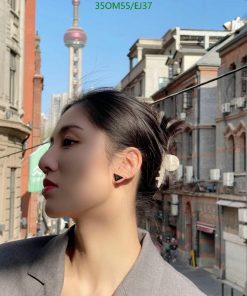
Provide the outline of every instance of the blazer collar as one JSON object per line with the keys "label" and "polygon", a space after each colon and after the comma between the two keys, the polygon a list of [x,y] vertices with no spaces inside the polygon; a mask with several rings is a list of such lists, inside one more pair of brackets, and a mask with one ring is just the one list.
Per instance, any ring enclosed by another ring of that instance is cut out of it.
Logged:
{"label": "blazer collar", "polygon": [[[30,265],[27,272],[33,279],[39,281],[44,287],[46,296],[60,296],[61,291],[63,286],[65,254],[70,235],[73,235],[75,224],[68,229],[68,230],[61,234],[53,236],[41,249]],[[155,264],[159,264],[162,259],[155,246],[148,231],[138,227],[138,237],[142,247],[140,252],[134,264],[115,291],[113,295],[116,296],[123,296],[140,295],[145,296],[154,295],[155,288],[161,279],[161,277],[157,277],[157,273],[153,272]],[[36,294],[33,290],[33,295],[38,295],[38,293]]]}
{"label": "blazer collar", "polygon": [[[67,230],[63,233],[58,235],[51,236],[49,241],[40,249],[37,255],[31,263],[27,272],[32,278],[40,282],[40,284],[44,285],[45,293],[44,295],[51,296],[60,296],[63,284],[65,255],[66,249],[68,244],[69,236],[72,232],[75,225],[73,225]],[[32,295],[36,295],[35,290]]]}

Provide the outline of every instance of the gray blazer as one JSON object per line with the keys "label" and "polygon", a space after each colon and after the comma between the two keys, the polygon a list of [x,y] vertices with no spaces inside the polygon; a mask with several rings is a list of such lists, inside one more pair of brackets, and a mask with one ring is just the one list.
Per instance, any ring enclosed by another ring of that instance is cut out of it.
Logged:
{"label": "gray blazer", "polygon": [[[68,244],[69,235],[73,234],[74,226],[73,224],[67,231],[61,234],[30,238],[4,243],[0,245],[0,296],[60,296],[63,285],[65,252]],[[198,296],[206,296],[188,279],[176,270],[162,258],[152,240],[149,232],[141,228],[138,228],[138,235],[142,246],[140,254],[134,264],[115,291],[113,296]],[[74,290],[71,295],[76,295]]]}

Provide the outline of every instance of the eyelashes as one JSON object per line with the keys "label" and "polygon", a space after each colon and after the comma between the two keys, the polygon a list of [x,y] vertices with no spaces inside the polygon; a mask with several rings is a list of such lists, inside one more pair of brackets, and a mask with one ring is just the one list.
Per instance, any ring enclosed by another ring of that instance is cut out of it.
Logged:
{"label": "eyelashes", "polygon": [[78,141],[73,140],[66,138],[65,138],[62,143],[63,148],[64,147],[68,147],[74,145],[76,143],[78,143]]}
{"label": "eyelashes", "polygon": [[[68,138],[66,138],[62,140],[62,147],[68,147],[72,146],[76,143],[77,143],[79,142]],[[49,143],[50,143],[50,147],[48,148],[50,148],[54,145],[54,141],[50,140]]]}

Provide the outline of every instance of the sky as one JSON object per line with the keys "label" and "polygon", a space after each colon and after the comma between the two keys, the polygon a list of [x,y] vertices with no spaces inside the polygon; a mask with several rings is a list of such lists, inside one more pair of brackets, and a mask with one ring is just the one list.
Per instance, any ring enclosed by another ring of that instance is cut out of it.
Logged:
{"label": "sky", "polygon": [[[81,0],[79,25],[85,30],[87,37],[87,43],[83,51],[83,88],[87,90],[93,87],[108,86],[115,86],[128,72],[129,68],[128,51],[138,38],[161,38],[169,29],[177,27],[189,29],[214,29],[219,30],[223,29],[223,24],[239,16],[243,18],[247,18],[247,0],[150,0],[150,9],[127,10],[101,9],[96,9],[97,1],[93,0]],[[52,94],[67,92],[68,88],[68,48],[64,46],[63,38],[65,31],[72,26],[73,14],[72,0],[37,0],[36,15],[36,27],[41,39],[41,55],[42,61],[41,70],[44,77],[44,87],[42,95],[42,111],[48,115],[50,104],[50,98]],[[102,2],[121,2],[117,0],[101,1]],[[129,0],[124,2],[132,2],[135,0]],[[135,2],[146,2],[143,0]]]}

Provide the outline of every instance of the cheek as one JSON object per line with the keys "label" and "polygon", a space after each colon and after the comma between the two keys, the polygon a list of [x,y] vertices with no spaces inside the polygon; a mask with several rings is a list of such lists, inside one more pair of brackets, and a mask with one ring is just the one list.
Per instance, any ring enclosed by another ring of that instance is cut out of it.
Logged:
{"label": "cheek", "polygon": [[84,151],[84,154],[80,149],[80,154],[76,153],[70,158],[68,164],[64,169],[66,173],[66,177],[65,181],[68,190],[67,192],[70,196],[70,200],[72,199],[78,203],[82,203],[85,205],[91,205],[104,200],[109,195],[109,191],[111,187],[110,181],[110,177],[109,167],[105,155],[100,151],[95,151],[91,149],[91,151]]}

